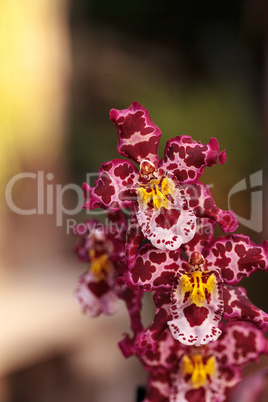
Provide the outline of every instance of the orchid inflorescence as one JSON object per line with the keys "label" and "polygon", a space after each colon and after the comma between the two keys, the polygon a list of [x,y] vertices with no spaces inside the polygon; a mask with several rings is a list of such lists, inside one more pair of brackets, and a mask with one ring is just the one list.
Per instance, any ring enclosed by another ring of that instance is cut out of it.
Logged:
{"label": "orchid inflorescence", "polygon": [[[167,141],[163,159],[158,159],[158,147],[161,134],[160,130],[152,121],[146,109],[135,101],[125,110],[111,110],[110,117],[117,129],[118,141],[117,151],[122,156],[132,160],[116,159],[101,165],[95,186],[83,185],[85,199],[84,208],[89,209],[101,208],[107,211],[107,220],[120,230],[106,231],[97,219],[89,219],[80,231],[79,224],[73,229],[78,239],[76,251],[79,258],[89,264],[89,270],[78,279],[76,297],[83,311],[92,317],[103,313],[109,315],[116,311],[119,300],[123,300],[129,313],[132,335],[125,335],[118,345],[125,357],[136,355],[149,375],[144,402],[217,402],[228,401],[233,387],[241,380],[243,367],[250,361],[256,361],[262,353],[268,353],[268,343],[265,335],[268,325],[268,315],[250,302],[243,287],[237,286],[243,277],[248,277],[256,270],[268,270],[268,241],[256,245],[244,234],[229,234],[214,239],[214,228],[217,223],[225,234],[237,230],[238,223],[234,212],[220,209],[215,203],[208,186],[199,181],[205,168],[217,163],[224,164],[226,157],[225,151],[220,152],[218,142],[214,137],[205,145],[187,136],[179,136]],[[153,292],[155,311],[153,322],[145,328],[141,320],[142,298],[145,292]]]}

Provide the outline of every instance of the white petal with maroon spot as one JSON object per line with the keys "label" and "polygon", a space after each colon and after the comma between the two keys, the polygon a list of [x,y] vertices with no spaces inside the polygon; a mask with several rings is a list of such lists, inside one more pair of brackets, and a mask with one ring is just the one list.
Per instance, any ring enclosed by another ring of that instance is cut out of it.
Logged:
{"label": "white petal with maroon spot", "polygon": [[145,237],[151,241],[154,246],[162,250],[176,250],[183,244],[189,242],[194,236],[196,232],[196,218],[191,208],[189,208],[183,189],[176,188],[174,192],[173,196],[170,200],[168,208],[161,207],[159,210],[151,205],[139,200],[137,215],[137,219],[140,226]]}
{"label": "white petal with maroon spot", "polygon": [[83,312],[88,315],[92,317],[96,317],[102,313],[109,315],[113,314],[117,311],[118,307],[118,297],[113,289],[108,282],[105,287],[105,291],[101,292],[99,296],[90,289],[90,285],[97,286],[101,283],[97,281],[92,273],[88,272],[79,277],[78,280],[77,287],[75,291],[75,297]]}
{"label": "white petal with maroon spot", "polygon": [[[188,383],[179,372],[173,377],[173,385],[171,391],[170,398],[170,402],[193,402],[199,401],[214,402],[221,402],[224,400],[223,396],[219,395],[219,389],[212,388],[211,384],[208,383],[201,387],[197,388],[193,388],[192,384],[189,380]],[[218,397],[218,399],[215,399],[215,396]]]}
{"label": "white petal with maroon spot", "polygon": [[193,345],[198,346],[216,340],[220,335],[222,331],[218,328],[218,324],[222,317],[224,305],[223,304],[221,286],[219,282],[216,283],[212,292],[209,294],[212,296],[204,301],[204,305],[199,307],[194,304],[189,296],[183,290],[181,286],[181,282],[179,279],[178,284],[173,287],[172,298],[171,311],[173,319],[168,322],[169,327],[175,339],[186,345]]}

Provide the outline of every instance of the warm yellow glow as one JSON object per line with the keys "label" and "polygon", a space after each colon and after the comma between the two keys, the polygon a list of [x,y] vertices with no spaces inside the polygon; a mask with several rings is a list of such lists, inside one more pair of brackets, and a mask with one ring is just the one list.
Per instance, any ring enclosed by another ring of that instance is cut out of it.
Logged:
{"label": "warm yellow glow", "polygon": [[94,256],[95,252],[91,250],[90,255],[91,259],[91,263],[90,272],[94,275],[96,279],[100,280],[106,278],[108,273],[112,270],[112,265],[107,254],[103,254],[97,257]]}
{"label": "warm yellow glow", "polygon": [[183,375],[190,375],[193,388],[198,388],[205,385],[208,376],[212,377],[214,375],[216,368],[216,364],[215,357],[211,357],[204,363],[201,354],[195,354],[191,358],[187,355],[183,356],[182,365],[182,371]]}
{"label": "warm yellow glow", "polygon": [[19,170],[20,160],[30,160],[31,165],[37,164],[41,161],[57,160],[62,141],[65,101],[65,91],[69,68],[68,33],[65,25],[66,1],[44,0],[0,0],[0,145],[0,187],[4,185],[3,180]]}
{"label": "warm yellow glow", "polygon": [[174,186],[172,182],[165,177],[163,180],[154,179],[150,180],[146,186],[142,186],[138,188],[138,196],[142,203],[146,204],[151,202],[156,209],[160,209],[161,207],[168,208],[168,195],[173,196],[174,190]]}
{"label": "warm yellow glow", "polygon": [[206,282],[204,282],[204,278],[205,274],[200,271],[195,271],[190,274],[186,274],[182,275],[181,280],[181,285],[184,292],[190,292],[191,300],[198,306],[202,306],[205,300],[205,289],[208,293],[212,293],[214,289],[216,281],[214,274],[211,274],[208,278]]}

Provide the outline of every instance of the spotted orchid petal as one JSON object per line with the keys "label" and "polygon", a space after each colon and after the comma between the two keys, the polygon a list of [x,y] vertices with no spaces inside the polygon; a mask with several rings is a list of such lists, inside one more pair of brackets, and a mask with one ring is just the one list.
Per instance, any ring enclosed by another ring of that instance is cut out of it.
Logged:
{"label": "spotted orchid petal", "polygon": [[[202,352],[199,356],[200,361],[198,369],[194,364],[196,359],[190,354],[190,356],[185,355],[180,364],[180,370],[177,375],[173,374],[173,385],[171,389],[170,402],[187,402],[191,401],[214,402],[224,402],[229,401],[229,397],[230,391],[241,379],[242,368],[238,366],[225,366],[215,359],[213,355],[209,357],[202,357]],[[198,386],[197,380],[203,379],[204,383],[202,386]],[[196,376],[194,380],[192,378]],[[217,341],[212,343],[217,343]],[[202,368],[200,369],[200,364]]]}
{"label": "spotted orchid petal", "polygon": [[216,138],[211,138],[208,144],[202,144],[193,140],[190,136],[178,136],[168,141],[165,148],[164,157],[159,164],[159,168],[174,174],[179,182],[188,183],[196,182],[202,174],[206,166],[211,166],[219,161],[220,165],[224,163],[226,159],[225,151],[220,152],[218,142]]}
{"label": "spotted orchid petal", "polygon": [[116,211],[108,211],[107,214],[107,235],[109,239],[116,239],[117,242],[125,243],[126,232],[128,227],[128,224],[127,219],[124,213],[120,210]]}
{"label": "spotted orchid petal", "polygon": [[234,322],[221,325],[222,334],[216,342],[209,345],[211,351],[218,361],[227,366],[241,366],[246,364],[250,361],[257,361],[260,354],[268,352],[268,341],[265,337],[263,332],[256,328],[256,326],[249,322]]}
{"label": "spotted orchid petal", "polygon": [[113,121],[116,126],[118,138],[119,142],[117,148],[118,153],[123,156],[133,160],[139,164],[145,159],[147,159],[157,167],[158,165],[158,146],[161,135],[161,131],[153,122],[147,110],[134,100],[129,108],[122,110],[111,109],[110,114],[110,120]]}
{"label": "spotted orchid petal", "polygon": [[149,376],[148,377],[147,388],[145,398],[142,402],[170,402],[169,396],[170,394],[170,376],[165,372],[150,372]]}
{"label": "spotted orchid petal", "polygon": [[214,402],[226,402],[229,389],[237,384],[241,377],[241,367],[226,366],[219,360],[215,357],[210,349],[210,345],[218,345],[218,340],[214,342],[210,342],[207,346],[198,348],[190,347],[185,352],[179,362],[177,370],[172,373],[172,385],[170,397],[170,402],[187,402],[191,401]]}
{"label": "spotted orchid petal", "polygon": [[189,347],[184,350],[184,354],[180,359],[177,371],[173,371],[172,378],[173,376],[170,401],[177,402],[202,401],[221,402],[229,400],[231,389],[241,380],[243,367],[250,361],[257,361],[261,353],[267,353],[267,341],[263,332],[258,330],[252,323],[239,322],[237,323],[222,323],[221,328],[222,332],[219,338],[215,342],[211,342],[206,345],[197,348]]}
{"label": "spotted orchid petal", "polygon": [[208,267],[214,267],[221,270],[221,274],[225,283],[232,285],[238,284],[243,277],[249,277],[255,270],[268,270],[268,242],[266,241],[258,245],[257,245],[250,240],[248,236],[242,235],[230,235],[223,237],[217,238],[204,253],[205,259],[206,257]]}
{"label": "spotted orchid petal", "polygon": [[233,367],[226,369],[222,367],[221,372],[222,379],[214,378],[211,383],[209,381],[203,386],[197,387],[193,387],[191,381],[187,380],[179,373],[173,376],[173,385],[171,389],[170,397],[169,402],[196,402],[200,401],[205,402],[227,402],[227,389],[224,383],[224,378],[232,378],[233,387],[239,380],[242,376],[240,374],[241,370]]}
{"label": "spotted orchid petal", "polygon": [[173,286],[171,310],[173,318],[168,324],[174,338],[187,345],[194,345],[199,346],[216,340],[222,332],[218,327],[218,322],[221,320],[223,312],[223,302],[221,285],[222,281],[218,272],[214,271],[200,272],[196,271],[191,274],[178,276]]}
{"label": "spotted orchid petal", "polygon": [[170,331],[167,328],[158,338],[154,348],[151,350],[145,350],[137,356],[142,364],[148,371],[152,371],[156,372],[159,371],[163,371],[171,373],[177,366],[179,361],[187,349],[188,347],[175,340]]}
{"label": "spotted orchid petal", "polygon": [[185,187],[187,197],[189,198],[189,205],[193,210],[195,215],[201,218],[206,217],[215,220],[220,226],[224,233],[228,232],[232,232],[236,230],[238,226],[238,222],[236,216],[232,210],[225,211],[217,207],[212,197],[209,186],[199,182],[200,183],[191,184],[191,186]]}
{"label": "spotted orchid petal", "polygon": [[87,183],[84,183],[83,188],[86,201],[83,205],[83,208],[91,210],[97,208],[102,208],[106,210],[117,210],[132,206],[136,199],[134,188],[139,176],[138,171],[134,164],[128,161],[117,159],[112,160],[112,161],[102,164],[99,171],[99,175],[94,187],[90,187]]}
{"label": "spotted orchid petal", "polygon": [[212,241],[214,234],[215,221],[212,220],[207,218],[198,218],[197,221],[197,226],[195,235],[191,241],[182,245],[182,248],[186,254],[187,257],[189,258],[193,252],[198,252],[202,254],[204,248]]}
{"label": "spotted orchid petal", "polygon": [[[157,249],[150,244],[145,244],[140,249],[137,254],[134,267],[123,274],[123,280],[130,288],[142,289],[146,291],[150,291],[162,289],[163,290],[171,290],[173,281],[177,271],[181,269],[183,273],[186,265],[184,260],[180,256],[181,254],[179,250],[167,252]],[[185,265],[180,268],[180,262]]]}
{"label": "spotted orchid petal", "polygon": [[114,314],[117,310],[118,306],[118,297],[111,283],[104,279],[100,280],[96,280],[95,276],[91,272],[87,272],[79,277],[75,294],[76,299],[82,310],[86,314],[92,317],[96,317],[102,313],[108,315]]}
{"label": "spotted orchid petal", "polygon": [[191,208],[189,208],[183,189],[176,188],[174,187],[170,192],[172,195],[167,206],[161,206],[161,208],[156,208],[151,202],[147,203],[139,199],[139,206],[137,212],[137,219],[143,233],[146,238],[149,239],[154,246],[162,250],[175,250],[179,248],[181,244],[186,243],[194,237],[196,230],[196,218]]}
{"label": "spotted orchid petal", "polygon": [[268,314],[263,311],[250,302],[250,301],[247,297],[246,290],[242,287],[233,287],[226,284],[223,288],[224,310],[223,319],[230,321],[235,321],[239,320],[246,321],[250,321],[255,324],[257,328],[262,329],[268,329]]}
{"label": "spotted orchid petal", "polygon": [[136,260],[136,256],[141,243],[144,239],[144,236],[141,230],[141,228],[137,221],[136,216],[135,214],[131,214],[131,220],[129,224],[128,229],[126,233],[126,243],[125,248],[126,258],[127,264],[129,269],[133,268],[134,265]]}

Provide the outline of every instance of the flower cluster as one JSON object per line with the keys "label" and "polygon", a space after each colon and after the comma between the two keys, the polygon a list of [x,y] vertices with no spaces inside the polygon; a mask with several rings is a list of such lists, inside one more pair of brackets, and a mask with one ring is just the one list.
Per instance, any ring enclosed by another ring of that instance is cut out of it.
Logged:
{"label": "flower cluster", "polygon": [[[233,211],[222,210],[215,204],[209,187],[199,181],[204,169],[217,163],[224,164],[226,157],[225,151],[220,151],[217,139],[211,138],[207,144],[194,141],[190,136],[179,136],[167,141],[163,159],[158,159],[158,146],[161,134],[160,130],[152,121],[146,109],[136,102],[132,102],[131,106],[124,110],[111,109],[110,118],[117,128],[118,142],[117,151],[122,156],[132,160],[116,159],[101,165],[95,186],[83,185],[85,199],[84,208],[89,209],[101,208],[106,210],[109,225],[104,227],[97,219],[89,219],[79,232],[79,224],[73,229],[78,239],[76,250],[79,259],[89,264],[89,270],[78,279],[76,297],[83,311],[91,316],[115,313],[120,299],[125,302],[130,318],[132,336],[125,335],[119,345],[125,357],[136,355],[149,375],[144,402],[218,402],[227,401],[234,386],[241,380],[243,367],[250,361],[256,361],[261,353],[268,353],[268,344],[265,334],[268,324],[268,315],[250,302],[243,287],[237,286],[243,277],[248,277],[256,270],[268,270],[268,241],[256,245],[245,235],[229,234],[214,238],[214,228],[217,223],[225,234],[237,230],[238,223]],[[145,292],[153,292],[155,311],[153,322],[145,329],[141,319],[142,297]],[[109,228],[111,223],[116,230],[103,230]]]}

